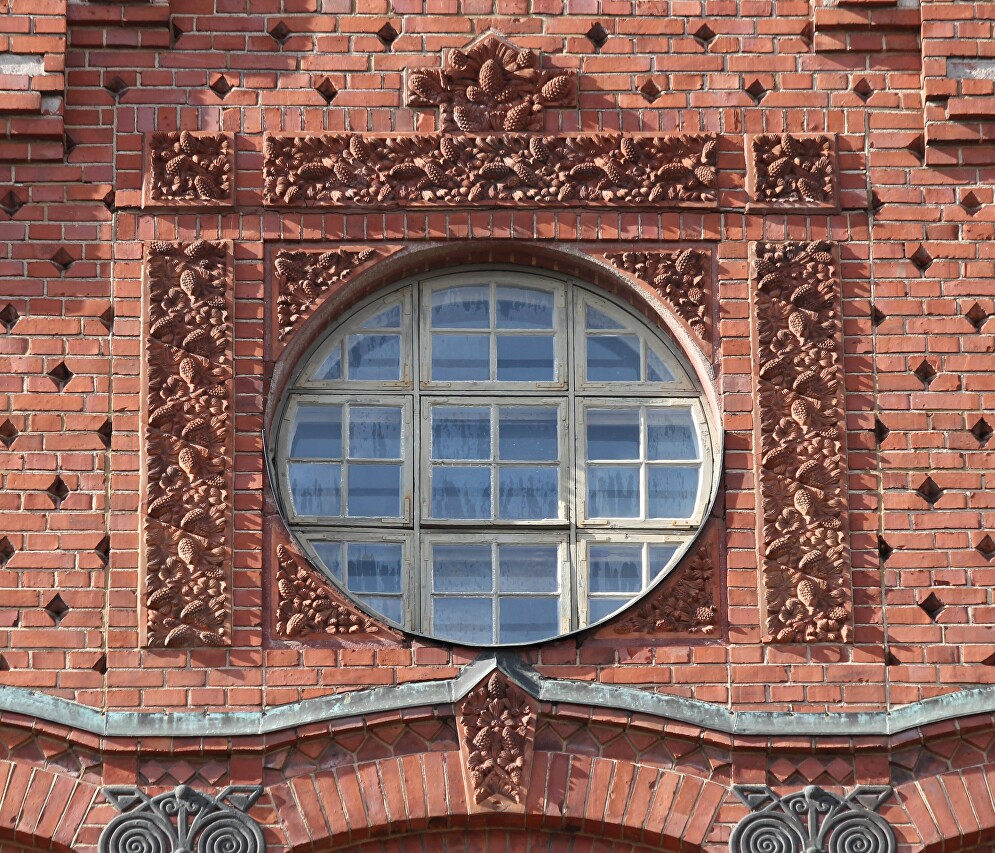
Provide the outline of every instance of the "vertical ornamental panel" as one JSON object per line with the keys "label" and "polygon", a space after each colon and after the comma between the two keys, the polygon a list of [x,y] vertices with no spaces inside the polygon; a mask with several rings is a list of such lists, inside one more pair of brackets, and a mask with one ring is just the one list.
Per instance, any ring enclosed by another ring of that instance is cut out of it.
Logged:
{"label": "vertical ornamental panel", "polygon": [[146,444],[145,569],[146,645],[154,646],[226,645],[231,640],[232,430],[232,336],[229,253],[226,243],[198,240],[190,244],[153,241],[146,252],[146,275],[149,299],[146,342],[147,411]]}
{"label": "vertical ornamental panel", "polygon": [[841,333],[841,290],[835,246],[827,242],[803,243],[756,243],[753,248],[753,313],[757,351],[755,379],[759,411],[758,476],[761,501],[762,590],[768,642],[849,642],[851,638],[851,587],[847,541],[847,505]]}

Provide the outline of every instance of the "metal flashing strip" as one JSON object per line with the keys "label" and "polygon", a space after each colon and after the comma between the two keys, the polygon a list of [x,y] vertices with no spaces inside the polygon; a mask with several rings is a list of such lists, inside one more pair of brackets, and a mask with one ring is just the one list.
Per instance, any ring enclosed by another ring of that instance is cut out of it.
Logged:
{"label": "metal flashing strip", "polygon": [[302,726],[376,713],[436,705],[448,705],[460,700],[497,667],[537,701],[612,709],[672,720],[731,735],[754,736],[889,736],[922,726],[952,719],[995,712],[995,685],[968,689],[884,711],[816,713],[812,712],[734,711],[714,704],[688,698],[650,693],[633,688],[541,677],[510,654],[488,655],[465,667],[456,679],[371,688],[340,695],[306,700],[261,711],[163,712],[101,711],[64,699],[18,687],[0,686],[0,713],[21,715],[106,737],[232,737],[265,735]]}

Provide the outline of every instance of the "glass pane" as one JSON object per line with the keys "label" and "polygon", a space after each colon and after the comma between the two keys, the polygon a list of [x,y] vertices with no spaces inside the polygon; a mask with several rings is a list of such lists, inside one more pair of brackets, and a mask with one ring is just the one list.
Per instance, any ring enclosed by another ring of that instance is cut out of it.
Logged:
{"label": "glass pane", "polygon": [[687,518],[693,513],[697,495],[699,472],[697,468],[654,466],[648,470],[648,518]]}
{"label": "glass pane", "polygon": [[649,558],[648,575],[651,581],[669,565],[679,546],[676,544],[668,544],[666,545],[651,545],[649,548]]}
{"label": "glass pane", "polygon": [[491,545],[435,545],[432,549],[433,591],[451,593],[488,592],[493,591],[493,572],[491,562]]}
{"label": "glass pane", "polygon": [[342,458],[342,406],[297,406],[289,454],[291,458],[312,457],[331,459]]}
{"label": "glass pane", "polygon": [[631,599],[623,598],[591,598],[589,601],[589,622],[593,624],[609,616],[628,604]]}
{"label": "glass pane", "polygon": [[347,347],[349,376],[350,380],[400,380],[400,335],[392,334],[360,334],[349,336]]}
{"label": "glass pane", "polygon": [[341,464],[303,463],[291,463],[289,474],[291,492],[294,506],[298,515],[323,516],[341,516]]}
{"label": "glass pane", "polygon": [[640,454],[639,409],[590,409],[587,413],[587,459],[592,460],[617,460],[622,459],[639,460]]}
{"label": "glass pane", "polygon": [[490,379],[489,337],[484,335],[432,334],[432,381],[481,381]]}
{"label": "glass pane", "polygon": [[440,598],[433,599],[433,632],[436,636],[469,644],[488,644],[493,642],[493,623],[492,602],[490,598]]}
{"label": "glass pane", "polygon": [[399,329],[401,318],[401,308],[400,304],[396,304],[379,312],[362,324],[361,328],[366,329]]}
{"label": "glass pane", "polygon": [[403,624],[402,609],[402,599],[398,597],[392,597],[365,595],[360,595],[356,597],[371,610],[376,613],[397,624]]}
{"label": "glass pane", "polygon": [[629,467],[613,466],[588,467],[587,473],[588,485],[588,516],[594,518],[634,518],[639,516],[639,468],[634,466]]}
{"label": "glass pane", "polygon": [[556,460],[558,456],[557,425],[558,410],[554,408],[524,407],[505,407],[501,406],[498,415],[498,457],[503,460],[515,461]]}
{"label": "glass pane", "polygon": [[506,519],[552,519],[558,517],[558,469],[553,467],[538,468],[510,467],[501,467],[498,472],[499,484],[499,517]]}
{"label": "glass pane", "polygon": [[552,293],[535,289],[505,286],[498,286],[497,291],[497,327],[509,329],[553,329],[553,310],[554,298]]}
{"label": "glass pane", "polygon": [[341,543],[336,542],[312,541],[311,543],[317,555],[324,566],[332,576],[341,581],[343,578],[341,558]]}
{"label": "glass pane", "polygon": [[431,304],[431,323],[433,328],[489,328],[489,288],[485,286],[465,286],[437,290],[432,293]]}
{"label": "glass pane", "polygon": [[633,335],[599,335],[587,337],[587,380],[597,382],[620,381],[640,381],[640,350],[639,339]]}
{"label": "glass pane", "polygon": [[519,545],[499,545],[498,549],[500,588],[502,592],[559,592],[559,568],[558,549],[555,545],[541,546]]}
{"label": "glass pane", "polygon": [[491,472],[489,467],[444,467],[432,466],[432,510],[431,514],[432,518],[464,519],[491,518]]}
{"label": "glass pane", "polygon": [[339,343],[328,354],[313,376],[313,380],[332,381],[336,381],[342,378],[341,366],[342,362],[341,355],[341,343]]}
{"label": "glass pane", "polygon": [[671,382],[675,381],[674,375],[659,356],[653,349],[648,347],[647,366],[647,373],[646,380],[652,382]]}
{"label": "glass pane", "polygon": [[586,329],[591,330],[610,330],[621,329],[624,327],[615,320],[602,312],[588,305],[586,308]]}
{"label": "glass pane", "polygon": [[348,469],[347,514],[351,517],[401,517],[401,465],[361,464],[350,464]]}
{"label": "glass pane", "polygon": [[400,407],[371,407],[351,406],[349,410],[349,458],[384,459],[401,459],[401,435],[402,413]]}
{"label": "glass pane", "polygon": [[691,411],[686,409],[649,409],[647,413],[647,457],[654,460],[667,459],[681,460],[698,458],[697,435]]}
{"label": "glass pane", "polygon": [[497,340],[497,381],[555,381],[555,373],[553,336],[514,335],[498,335]]}
{"label": "glass pane", "polygon": [[559,602],[558,598],[540,597],[502,597],[499,601],[499,642],[506,643],[531,642],[554,636],[559,633]]}
{"label": "glass pane", "polygon": [[592,593],[607,592],[611,593],[624,592],[635,593],[643,589],[642,552],[642,545],[613,544],[591,544],[589,554],[589,588]]}
{"label": "glass pane", "polygon": [[467,407],[435,406],[432,410],[432,459],[486,460],[491,458],[490,419],[490,409],[486,407]]}
{"label": "glass pane", "polygon": [[402,546],[398,543],[358,543],[354,542],[347,545],[348,562],[347,569],[348,587],[351,591],[360,592],[401,593]]}

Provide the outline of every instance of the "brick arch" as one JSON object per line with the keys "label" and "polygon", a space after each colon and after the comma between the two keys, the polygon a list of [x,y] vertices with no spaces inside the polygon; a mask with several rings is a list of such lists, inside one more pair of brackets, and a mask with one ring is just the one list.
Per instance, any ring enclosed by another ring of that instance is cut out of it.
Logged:
{"label": "brick arch", "polygon": [[513,832],[528,829],[547,833],[568,832],[693,853],[700,849],[728,792],[724,786],[692,776],[625,761],[546,752],[535,753],[526,800],[520,808],[498,813],[477,807],[467,800],[460,753],[449,752],[412,755],[344,767],[310,776],[301,776],[267,789],[283,828],[289,853],[301,853],[358,844],[374,838],[395,837],[428,830],[477,830],[498,826]]}
{"label": "brick arch", "polygon": [[99,790],[98,786],[27,764],[19,764],[9,761],[0,761],[0,847],[3,853],[12,853],[16,850],[40,850],[70,853],[80,827],[90,811]]}
{"label": "brick arch", "polygon": [[908,841],[920,853],[950,853],[970,850],[995,843],[995,781],[983,767],[972,767],[906,783],[896,788],[896,799],[904,808],[908,823],[907,829],[898,824],[899,817],[889,815],[899,839]]}

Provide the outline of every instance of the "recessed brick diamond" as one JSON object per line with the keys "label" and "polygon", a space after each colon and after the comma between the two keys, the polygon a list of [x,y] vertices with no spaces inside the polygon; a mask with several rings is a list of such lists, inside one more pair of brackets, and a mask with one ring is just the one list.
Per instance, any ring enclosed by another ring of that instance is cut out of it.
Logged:
{"label": "recessed brick diamond", "polygon": [[117,209],[115,204],[116,198],[115,190],[109,190],[101,199],[105,207],[109,212],[114,213]]}
{"label": "recessed brick diamond", "polygon": [[269,30],[269,33],[274,40],[281,44],[283,44],[292,33],[292,32],[285,22],[279,21],[274,27]]}
{"label": "recessed brick diamond", "polygon": [[332,82],[329,77],[325,76],[315,87],[316,91],[323,97],[326,102],[330,104],[339,92]]}
{"label": "recessed brick diamond", "polygon": [[109,559],[111,548],[111,541],[109,535],[105,535],[100,541],[94,549],[95,552],[105,566],[109,564]]}
{"label": "recessed brick diamond", "polygon": [[925,157],[925,143],[923,134],[919,134],[911,139],[904,147],[918,158],[922,162]]}
{"label": "recessed brick diamond", "polygon": [[0,208],[12,218],[21,208],[25,203],[23,199],[12,189],[0,196]]}
{"label": "recessed brick diamond", "polygon": [[104,84],[104,88],[116,98],[120,97],[121,94],[128,89],[128,84],[118,75],[114,75]]}
{"label": "recessed brick diamond", "polygon": [[880,326],[889,316],[872,304],[871,309],[871,316],[872,322],[875,327]]}
{"label": "recessed brick diamond", "polygon": [[969,191],[960,199],[960,204],[966,212],[973,216],[983,205],[973,191]]}
{"label": "recessed brick diamond", "polygon": [[57,386],[58,390],[62,391],[75,375],[66,365],[64,362],[61,362],[51,369],[47,374]]}
{"label": "recessed brick diamond", "polygon": [[874,92],[874,90],[866,79],[867,78],[860,78],[854,86],[852,91],[861,98],[862,101],[867,102],[868,100]]}
{"label": "recessed brick diamond", "polygon": [[879,534],[877,542],[879,557],[882,564],[886,562],[894,552],[895,549],[881,536]]}
{"label": "recessed brick diamond", "polygon": [[971,309],[966,312],[965,316],[977,332],[980,331],[990,315],[979,303],[975,302]]}
{"label": "recessed brick diamond", "polygon": [[46,492],[52,500],[56,508],[59,508],[66,497],[70,494],[70,490],[60,476],[56,477],[46,490]]}
{"label": "recessed brick diamond", "polygon": [[715,32],[706,23],[702,23],[693,33],[694,38],[698,40],[702,45],[707,46],[716,36]]}
{"label": "recessed brick diamond", "polygon": [[930,477],[928,475],[915,492],[931,506],[935,505],[944,493],[943,489]]}
{"label": "recessed brick diamond", "polygon": [[945,605],[934,593],[930,592],[918,605],[926,614],[931,620],[935,622],[938,615]]}
{"label": "recessed brick diamond", "polygon": [[651,103],[658,99],[662,92],[662,91],[652,78],[649,78],[639,87],[639,91],[647,102]]}
{"label": "recessed brick diamond", "polygon": [[927,360],[923,359],[912,372],[928,387],[937,374],[936,368]]}
{"label": "recessed brick diamond", "polygon": [[399,36],[398,32],[392,24],[388,20],[376,33],[376,34],[380,41],[389,49]]}
{"label": "recessed brick diamond", "polygon": [[986,534],[978,542],[975,546],[976,550],[987,560],[991,560],[995,555],[995,541],[990,534]]}
{"label": "recessed brick diamond", "polygon": [[933,264],[933,257],[923,244],[919,244],[916,250],[909,256],[909,260],[923,273]]}
{"label": "recessed brick diamond", "polygon": [[8,417],[0,426],[0,444],[9,449],[19,434],[20,433]]}
{"label": "recessed brick diamond", "polygon": [[598,49],[602,48],[607,41],[609,37],[608,33],[600,23],[595,22],[585,34],[589,41]]}
{"label": "recessed brick diamond", "polygon": [[106,674],[108,668],[106,654],[101,654],[89,669],[102,675]]}
{"label": "recessed brick diamond", "polygon": [[64,247],[60,247],[60,249],[52,256],[51,261],[59,267],[62,271],[66,271],[77,259],[67,251]]}
{"label": "recessed brick diamond", "polygon": [[758,104],[762,101],[768,91],[759,79],[754,79],[750,84],[745,87],[744,91]]}
{"label": "recessed brick diamond", "polygon": [[226,77],[223,74],[218,76],[211,82],[210,87],[220,99],[224,99],[229,94],[233,87]]}
{"label": "recessed brick diamond", "polygon": [[108,448],[111,446],[112,435],[113,431],[111,418],[110,420],[109,418],[98,428],[97,433],[105,447]]}
{"label": "recessed brick diamond", "polygon": [[0,569],[6,565],[16,552],[16,550],[13,546],[8,537],[4,536],[3,538],[0,538]]}
{"label": "recessed brick diamond", "polygon": [[178,41],[186,32],[178,25],[174,19],[171,19],[169,24],[170,42],[170,47],[174,47]]}
{"label": "recessed brick diamond", "polygon": [[971,427],[970,431],[979,443],[984,444],[989,440],[995,431],[983,416]]}
{"label": "recessed brick diamond", "polygon": [[56,625],[60,623],[65,615],[70,609],[58,593],[45,605],[45,612],[52,618]]}
{"label": "recessed brick diamond", "polygon": [[108,332],[112,332],[115,318],[115,314],[113,306],[108,306],[108,308],[100,314],[98,318],[107,330]]}
{"label": "recessed brick diamond", "polygon": [[7,304],[0,312],[0,324],[4,327],[7,332],[11,331],[18,320],[20,316],[12,304]]}
{"label": "recessed brick diamond", "polygon": [[891,432],[890,428],[876,416],[873,431],[877,445],[880,446]]}

